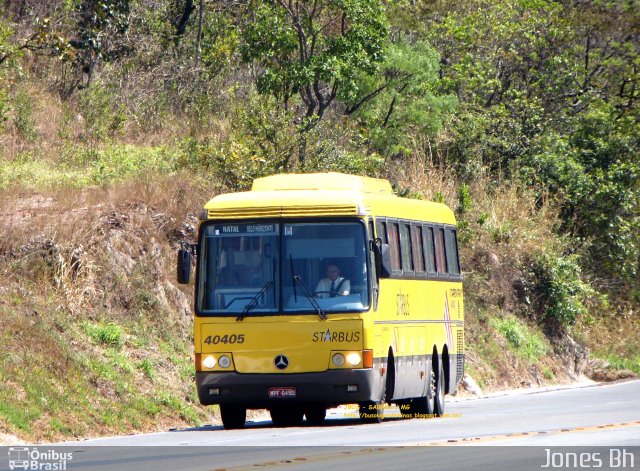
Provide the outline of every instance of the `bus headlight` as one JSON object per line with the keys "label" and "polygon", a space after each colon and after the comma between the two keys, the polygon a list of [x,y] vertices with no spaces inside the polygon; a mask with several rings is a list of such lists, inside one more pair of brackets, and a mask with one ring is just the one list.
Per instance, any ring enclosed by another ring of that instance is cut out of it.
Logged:
{"label": "bus headlight", "polygon": [[231,364],[231,360],[229,356],[225,355],[221,355],[218,360],[218,363],[221,368],[228,368]]}
{"label": "bus headlight", "polygon": [[341,353],[335,353],[332,357],[332,361],[335,366],[339,367],[343,366],[345,362],[345,358],[343,354]]}
{"label": "bus headlight", "polygon": [[206,356],[202,361],[203,366],[206,368],[211,369],[215,367],[216,363],[216,361],[214,357],[209,355],[210,356]]}
{"label": "bus headlight", "polygon": [[359,353],[355,352],[352,352],[347,355],[347,361],[350,365],[355,366],[359,365],[361,362],[361,357]]}

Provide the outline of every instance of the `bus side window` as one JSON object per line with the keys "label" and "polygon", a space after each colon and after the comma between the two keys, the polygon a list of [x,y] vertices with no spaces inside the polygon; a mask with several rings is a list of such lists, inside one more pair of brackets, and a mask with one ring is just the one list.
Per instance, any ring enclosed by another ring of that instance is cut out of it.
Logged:
{"label": "bus side window", "polygon": [[410,235],[410,227],[408,223],[402,223],[400,226],[400,244],[401,254],[402,268],[403,272],[410,274],[414,273],[412,247]]}
{"label": "bus side window", "polygon": [[412,249],[413,259],[414,266],[416,273],[420,274],[425,272],[424,254],[423,253],[424,248],[422,242],[423,239],[422,228],[421,226],[411,225],[411,245]]}
{"label": "bus side window", "polygon": [[401,271],[400,258],[399,244],[398,223],[391,223],[387,228],[389,233],[387,234],[390,247],[391,263],[392,267],[392,271],[398,272]]}
{"label": "bus side window", "polygon": [[377,225],[377,235],[381,240],[383,244],[388,244],[387,231],[387,222],[383,220],[378,220]]}
{"label": "bus side window", "polygon": [[460,274],[459,260],[457,243],[456,232],[454,229],[446,229],[445,234],[446,259],[447,263],[447,273],[456,275]]}
{"label": "bus side window", "polygon": [[429,226],[423,226],[424,230],[423,235],[425,258],[427,272],[431,274],[436,273],[435,264],[435,250],[434,241],[433,228]]}
{"label": "bus side window", "polygon": [[444,242],[444,228],[435,228],[435,239],[436,265],[437,273],[442,274],[446,273],[446,262]]}

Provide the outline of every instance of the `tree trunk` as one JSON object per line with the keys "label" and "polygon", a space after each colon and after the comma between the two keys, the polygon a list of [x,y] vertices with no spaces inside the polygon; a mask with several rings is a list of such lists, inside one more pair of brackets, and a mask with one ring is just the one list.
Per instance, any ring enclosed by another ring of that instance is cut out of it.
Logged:
{"label": "tree trunk", "polygon": [[304,170],[306,161],[307,143],[307,131],[303,130],[300,133],[298,146],[299,158],[299,165],[301,170]]}
{"label": "tree trunk", "polygon": [[200,0],[199,10],[199,14],[198,29],[196,42],[195,61],[195,66],[198,67],[199,65],[201,53],[201,46],[202,30],[203,20],[204,0]]}

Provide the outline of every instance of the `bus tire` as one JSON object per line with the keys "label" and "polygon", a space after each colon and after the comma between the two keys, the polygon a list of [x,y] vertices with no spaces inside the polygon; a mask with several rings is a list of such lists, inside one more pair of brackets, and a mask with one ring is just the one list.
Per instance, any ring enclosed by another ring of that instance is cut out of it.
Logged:
{"label": "bus tire", "polygon": [[391,401],[393,398],[395,390],[395,361],[392,348],[390,346],[389,351],[387,365],[387,369],[385,385],[385,393],[384,397],[387,404],[391,404]]}
{"label": "bus tire", "polygon": [[359,416],[362,423],[381,423],[383,419],[384,415],[384,402],[385,401],[381,400],[377,402],[372,401],[364,402],[359,404]]}
{"label": "bus tire", "polygon": [[304,411],[299,407],[293,405],[288,407],[282,406],[270,409],[270,414],[273,424],[277,426],[298,426],[302,424],[304,415]]}
{"label": "bus tire", "polygon": [[325,421],[327,409],[323,406],[311,406],[306,409],[305,414],[306,420],[309,425],[320,425]]}
{"label": "bus tire", "polygon": [[438,355],[437,366],[437,370],[435,374],[435,390],[434,405],[434,409],[433,413],[438,417],[444,415],[445,405],[445,388],[444,379],[445,379],[443,366],[442,362],[442,358]]}
{"label": "bus tire", "polygon": [[411,399],[408,403],[408,408],[403,411],[403,416],[407,418],[412,418],[429,417],[434,414],[436,389],[436,378],[434,368],[431,368],[429,374],[429,378],[427,382],[427,391],[425,396]]}
{"label": "bus tire", "polygon": [[246,420],[246,408],[238,405],[220,405],[220,409],[222,422],[225,429],[240,429],[244,427]]}

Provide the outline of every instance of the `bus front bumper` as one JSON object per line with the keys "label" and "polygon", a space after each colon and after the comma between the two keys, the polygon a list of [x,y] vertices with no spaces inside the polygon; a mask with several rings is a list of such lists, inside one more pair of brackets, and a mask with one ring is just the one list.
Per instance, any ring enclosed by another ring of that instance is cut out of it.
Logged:
{"label": "bus front bumper", "polygon": [[383,377],[373,369],[359,369],[355,370],[341,369],[314,373],[270,374],[240,374],[236,372],[196,372],[196,381],[199,398],[202,405],[221,404],[237,404],[249,408],[268,408],[289,403],[313,403],[331,406],[379,400]]}

